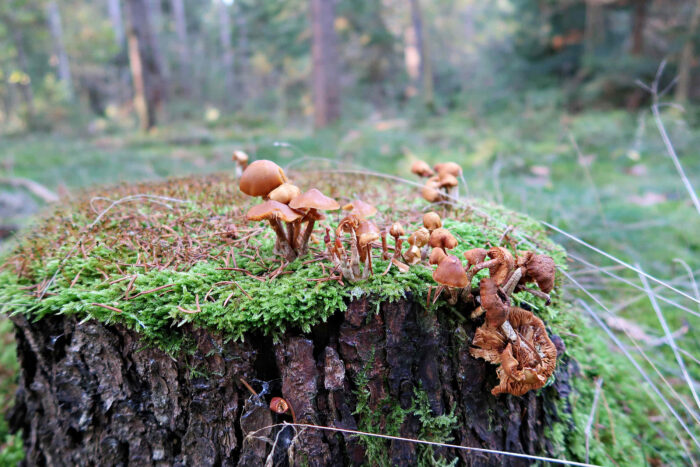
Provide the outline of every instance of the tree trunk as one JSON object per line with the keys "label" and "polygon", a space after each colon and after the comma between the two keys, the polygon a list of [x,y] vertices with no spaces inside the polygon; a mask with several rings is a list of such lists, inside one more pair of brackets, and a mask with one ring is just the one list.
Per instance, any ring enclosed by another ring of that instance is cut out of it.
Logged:
{"label": "tree trunk", "polygon": [[586,0],[585,4],[586,8],[586,14],[584,34],[584,64],[590,67],[590,63],[594,57],[597,49],[605,40],[605,27],[604,4],[599,0]]}
{"label": "tree trunk", "polygon": [[222,0],[218,0],[219,14],[219,37],[222,54],[222,62],[224,81],[224,95],[226,98],[226,103],[230,106],[232,97],[236,95],[234,87],[233,56],[233,51],[231,43],[231,36],[230,13],[228,5]]}
{"label": "tree trunk", "polygon": [[48,24],[54,48],[54,53],[57,60],[58,74],[59,79],[64,85],[71,99],[73,95],[73,90],[70,70],[69,59],[64,45],[63,36],[62,23],[58,4],[53,0],[48,3],[47,8]]}
{"label": "tree trunk", "polygon": [[311,0],[312,36],[312,56],[313,60],[312,81],[315,126],[320,129],[332,123],[340,117],[340,87],[339,83],[340,77],[337,58],[337,40],[334,25],[335,14],[334,9],[334,0]]}
{"label": "tree trunk", "polygon": [[248,81],[250,74],[249,59],[249,47],[247,23],[245,12],[240,1],[238,2],[235,17],[235,23],[238,35],[237,63],[238,63],[238,94],[241,98],[237,100],[239,104],[248,96]]}
{"label": "tree trunk", "polygon": [[120,49],[124,46],[125,42],[125,35],[122,14],[120,0],[108,0],[108,10],[111,24],[114,31],[115,40]]}
{"label": "tree trunk", "polygon": [[179,82],[180,88],[185,96],[190,96],[192,91],[191,82],[191,58],[187,27],[186,15],[184,3],[184,0],[171,0],[171,4],[177,37],[177,50],[179,58]]}
{"label": "tree trunk", "polygon": [[165,97],[164,80],[157,56],[158,53],[150,23],[149,10],[145,0],[126,0],[126,10],[128,21],[128,49],[134,89],[134,104],[140,120],[141,128],[146,131],[155,126],[157,110],[162,106]]}
{"label": "tree trunk", "polygon": [[639,56],[643,54],[644,50],[644,31],[646,23],[647,11],[647,0],[636,0],[634,4],[633,22],[632,31],[632,47],[630,53],[635,56]]}
{"label": "tree trunk", "polygon": [[699,0],[696,5],[688,27],[687,37],[680,56],[679,65],[678,82],[675,95],[676,101],[681,104],[686,103],[690,96],[691,83],[692,79],[692,75],[691,71],[694,65],[695,58],[694,43],[700,22],[700,0]]}
{"label": "tree trunk", "polygon": [[[17,54],[17,63],[19,70],[27,76],[29,76],[29,70],[24,45],[24,40],[21,27],[19,25],[10,23],[9,25],[14,42]],[[18,83],[18,87],[23,100],[27,109],[27,113],[31,118],[34,114],[33,88],[32,90],[31,80],[27,80],[27,82],[22,82]]]}
{"label": "tree trunk", "polygon": [[423,97],[424,101],[429,108],[432,108],[434,104],[434,89],[432,69],[426,38],[426,34],[423,26],[422,11],[419,0],[410,0],[411,8],[412,28],[414,32],[415,42],[418,54],[419,68],[419,76],[418,80],[421,84]]}
{"label": "tree trunk", "polygon": [[[563,356],[552,385],[522,397],[490,395],[497,378],[494,366],[470,356],[469,345],[477,324],[468,319],[462,326],[440,324],[442,313],[427,312],[409,298],[397,302],[376,304],[365,298],[350,302],[345,313],[338,313],[306,334],[290,331],[279,341],[253,334],[239,344],[204,330],[181,328],[194,339],[192,351],[174,357],[144,344],[133,330],[58,314],[33,323],[20,315],[14,315],[21,372],[17,400],[10,418],[13,430],[22,430],[28,465],[263,465],[268,455],[275,465],[358,465],[369,460],[361,437],[306,428],[295,437],[290,427],[269,426],[292,418],[271,413],[269,407],[271,397],[283,397],[291,406],[298,422],[350,429],[364,428],[386,433],[389,414],[413,406],[417,391],[424,393],[433,416],[454,412],[457,418],[451,429],[452,444],[533,454],[549,453],[552,448],[545,440],[544,431],[557,415],[558,400],[567,398],[576,365]],[[450,459],[459,457],[465,465],[528,465],[524,459],[436,447],[433,455]],[[424,447],[402,441],[380,441],[383,454],[390,465],[415,465]],[[398,422],[399,436],[419,438],[423,421],[411,412]],[[552,335],[560,354],[564,356],[561,339]],[[255,397],[245,388],[244,380],[259,393]]]}

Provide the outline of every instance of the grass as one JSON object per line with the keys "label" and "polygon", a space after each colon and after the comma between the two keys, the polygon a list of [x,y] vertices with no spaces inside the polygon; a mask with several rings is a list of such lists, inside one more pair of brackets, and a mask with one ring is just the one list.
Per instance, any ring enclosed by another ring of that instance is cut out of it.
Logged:
{"label": "grass", "polygon": [[[14,139],[4,142],[0,160],[14,175],[29,177],[56,189],[62,184],[71,189],[121,181],[161,179],[172,175],[230,170],[229,151],[242,146],[255,158],[271,158],[284,165],[304,157],[330,157],[329,163],[310,160],[295,167],[361,167],[406,176],[413,157],[430,161],[453,160],[463,165],[471,193],[547,221],[628,262],[640,264],[643,269],[692,295],[693,289],[686,273],[673,259],[682,258],[696,274],[700,266],[700,222],[667,155],[649,112],[636,115],[615,111],[592,111],[570,116],[548,106],[545,99],[527,99],[541,104],[515,105],[489,112],[473,109],[437,117],[381,122],[350,122],[312,136],[307,131],[264,124],[251,128],[231,126],[205,129],[172,128],[150,136],[117,135],[87,139],[46,136]],[[651,432],[677,447],[677,427],[648,391],[639,391],[637,380],[617,374],[616,369],[630,366],[592,326],[562,321],[562,330],[576,335],[581,341],[576,359],[594,351],[610,361],[591,364],[577,382],[578,401],[574,406],[574,425],[584,426],[590,414],[594,376],[604,377],[603,391],[611,411],[602,402],[598,409],[590,456],[604,463],[629,451],[629,458],[642,462],[652,456],[673,463],[681,460],[658,455],[665,450],[652,442]],[[664,335],[645,293],[577,263],[570,263],[570,273],[630,326],[638,326],[652,338]],[[700,186],[700,131],[673,111],[662,116],[691,182]],[[700,342],[694,337],[699,323],[698,317],[660,302],[672,332],[687,326],[687,331],[676,338],[679,347],[697,359],[700,354]],[[688,404],[693,404],[670,349],[637,341],[664,377]],[[570,252],[639,285],[638,277],[560,235],[554,235]],[[565,440],[571,449],[561,455],[583,459],[584,432],[577,431]],[[177,296],[192,307],[193,294],[206,293],[207,282],[179,291]],[[638,351],[634,355],[655,378],[664,394],[671,400],[677,400]],[[689,309],[698,310],[697,305],[669,292],[657,292]],[[111,286],[100,291],[104,296],[88,298],[112,300],[124,290]],[[641,437],[624,437],[623,433],[641,423],[645,428]],[[686,359],[691,378],[700,379],[700,366]],[[141,291],[158,282],[151,278],[135,282]],[[569,141],[573,135],[581,150],[581,158]],[[568,287],[569,303],[580,293]],[[633,409],[651,404],[653,413]],[[104,310],[75,310],[100,315]],[[186,280],[178,277],[162,277],[162,281]],[[0,446],[6,434],[0,424]],[[581,311],[568,308],[566,313],[578,315]],[[633,351],[633,339],[624,339]],[[2,365],[12,371],[12,363]]]}

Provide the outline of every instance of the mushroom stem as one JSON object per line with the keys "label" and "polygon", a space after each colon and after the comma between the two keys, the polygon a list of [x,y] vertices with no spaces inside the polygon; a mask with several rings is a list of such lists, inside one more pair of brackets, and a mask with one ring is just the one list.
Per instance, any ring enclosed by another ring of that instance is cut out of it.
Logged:
{"label": "mushroom stem", "polygon": [[295,251],[290,246],[284,230],[281,223],[278,219],[269,219],[269,223],[275,232],[277,236],[281,250],[282,255],[290,262],[294,260],[297,256]]}
{"label": "mushroom stem", "polygon": [[387,234],[386,230],[382,230],[381,234],[382,250],[382,259],[387,260],[390,258],[388,251],[387,238]]}
{"label": "mushroom stem", "polygon": [[515,288],[521,279],[523,274],[522,268],[517,268],[511,275],[505,284],[504,284],[502,289],[506,296],[506,297],[510,297],[515,289]]}
{"label": "mushroom stem", "polygon": [[305,255],[308,250],[308,243],[314,228],[315,224],[315,220],[310,219],[307,221],[307,225],[298,247],[301,255]]}
{"label": "mushroom stem", "polygon": [[453,287],[446,287],[448,291],[449,295],[448,304],[452,305],[456,305],[458,300],[459,294],[458,296],[457,288]]}
{"label": "mushroom stem", "polygon": [[361,275],[360,266],[360,256],[358,248],[358,240],[355,234],[354,229],[351,233],[352,238],[351,239],[351,266],[353,273],[355,277],[359,277]]}
{"label": "mushroom stem", "polygon": [[296,251],[295,238],[296,238],[295,233],[294,223],[292,222],[288,222],[290,223],[286,223],[286,229],[287,237],[289,244],[292,249]]}
{"label": "mushroom stem", "polygon": [[395,240],[394,245],[394,253],[392,259],[394,259],[400,261],[403,239],[399,236],[394,237]]}

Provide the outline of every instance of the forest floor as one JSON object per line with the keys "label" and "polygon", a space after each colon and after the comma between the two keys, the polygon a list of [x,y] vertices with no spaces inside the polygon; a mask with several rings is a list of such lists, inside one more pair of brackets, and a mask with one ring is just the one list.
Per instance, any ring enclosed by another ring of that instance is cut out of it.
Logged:
{"label": "forest floor", "polygon": [[[490,113],[471,111],[426,118],[380,120],[346,123],[312,136],[308,130],[265,123],[220,125],[188,124],[167,126],[150,135],[114,134],[86,137],[43,135],[7,138],[0,150],[0,175],[30,178],[57,192],[69,192],[91,186],[127,181],[162,179],[170,176],[233,170],[230,155],[234,149],[243,149],[255,159],[270,158],[284,166],[365,169],[398,175],[413,180],[408,169],[415,157],[432,163],[451,159],[464,167],[469,194],[493,201],[552,224],[630,264],[639,264],[642,269],[691,295],[695,293],[682,259],[697,278],[700,267],[700,220],[667,153],[650,112],[590,111],[572,116],[549,108],[532,106],[517,112],[501,111]],[[639,285],[638,274],[599,255],[563,234],[552,235],[575,256],[605,268],[603,272],[573,263],[569,272],[589,291],[601,299],[619,320],[609,326],[638,338],[637,343],[654,355],[653,361],[685,402],[692,403],[677,364],[673,365],[673,354],[654,347],[654,339],[664,335],[646,293],[609,277],[613,273]],[[694,331],[700,323],[697,304],[668,292],[666,296],[682,305],[662,308],[672,330],[678,330],[676,342],[685,352],[691,377],[700,380],[700,344]],[[663,120],[687,174],[696,187],[700,186],[700,131],[681,114],[669,112]],[[0,411],[7,407],[12,390],[11,375],[17,370],[7,322],[0,322]],[[2,222],[22,226],[32,221],[25,211],[10,212],[13,205],[5,200],[15,192],[2,192],[0,208],[5,209]],[[0,420],[0,464],[16,455],[15,441],[7,436],[4,421]],[[42,202],[34,199],[40,213]]]}

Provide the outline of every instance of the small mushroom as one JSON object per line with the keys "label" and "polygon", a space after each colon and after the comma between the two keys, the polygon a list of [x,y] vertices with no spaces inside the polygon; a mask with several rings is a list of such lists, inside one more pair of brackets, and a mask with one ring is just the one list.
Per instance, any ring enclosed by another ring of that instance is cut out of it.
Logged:
{"label": "small mushroom", "polygon": [[401,238],[405,233],[403,228],[401,224],[396,221],[391,227],[389,231],[390,235],[394,238],[394,253],[392,258],[397,259],[401,256],[401,250],[402,240]]}
{"label": "small mushroom", "polygon": [[411,166],[411,172],[419,176],[420,177],[425,178],[433,176],[434,172],[426,162],[419,160],[414,162]]}
{"label": "small mushroom", "polygon": [[373,274],[373,270],[371,254],[371,243],[379,239],[380,237],[380,231],[374,223],[365,219],[360,222],[356,230],[356,234],[358,243],[358,249],[360,252],[360,260],[365,263],[365,267],[362,278],[367,278],[370,274]]}
{"label": "small mushroom", "polygon": [[347,211],[361,219],[362,219],[374,216],[377,212],[377,209],[373,206],[361,200],[355,200],[347,204],[342,207],[343,210]]}
{"label": "small mushroom", "polygon": [[475,248],[465,251],[463,254],[468,263],[468,269],[478,264],[483,262],[487,255],[487,251],[482,248]]}
{"label": "small mushroom", "polygon": [[438,186],[444,190],[445,194],[451,198],[459,198],[459,192],[458,188],[459,182],[455,176],[448,173],[443,174],[439,175]]}
{"label": "small mushroom", "polygon": [[250,221],[258,221],[267,220],[277,235],[276,249],[278,245],[283,256],[290,262],[296,258],[297,254],[286,235],[281,222],[293,222],[302,217],[302,214],[286,205],[273,200],[269,200],[253,207],[246,213],[246,219]]}
{"label": "small mushroom", "polygon": [[432,265],[438,265],[447,255],[443,249],[441,248],[433,248],[430,254],[429,259],[429,263]]}
{"label": "small mushroom", "polygon": [[239,187],[242,192],[250,196],[259,196],[266,198],[270,192],[287,181],[284,171],[278,165],[271,161],[267,160],[257,160],[250,164],[241,175],[239,182]]}
{"label": "small mushroom", "polygon": [[435,172],[439,175],[451,175],[455,177],[458,177],[462,175],[462,168],[457,163],[453,162],[447,162],[443,163],[439,163],[434,166]]}
{"label": "small mushroom", "polygon": [[556,267],[553,259],[546,255],[536,254],[533,252],[525,252],[522,256],[518,257],[517,263],[519,267],[525,268],[525,272],[520,280],[520,284],[524,285],[528,283],[535,282],[542,292],[549,294],[553,288],[555,276]]}
{"label": "small mushroom", "polygon": [[234,150],[232,156],[232,160],[236,163],[236,168],[235,172],[236,178],[240,178],[243,172],[248,165],[249,157],[244,151],[238,150]]}
{"label": "small mushroom", "polygon": [[506,248],[500,247],[492,247],[487,253],[491,260],[486,263],[481,263],[482,265],[487,264],[490,276],[495,281],[497,285],[502,285],[506,282],[513,270],[515,265],[515,261],[511,253]]}
{"label": "small mushroom", "polygon": [[444,201],[444,196],[440,189],[438,176],[435,176],[428,179],[425,184],[421,190],[421,196],[427,201],[431,203],[436,203]]}
{"label": "small mushroom", "polygon": [[431,233],[436,229],[441,228],[442,224],[440,216],[435,212],[431,211],[423,215],[423,224],[426,229]]}
{"label": "small mushroom", "polygon": [[458,244],[457,240],[452,235],[447,229],[442,228],[438,228],[431,233],[429,241],[429,245],[433,248],[441,248],[446,251],[446,250],[455,248]]}
{"label": "small mushroom", "polygon": [[439,263],[432,276],[435,281],[445,287],[450,291],[450,300],[447,301],[452,305],[456,304],[458,296],[455,289],[461,289],[465,287],[469,284],[468,279],[460,260],[456,256],[450,255],[446,255]]}
{"label": "small mushroom", "polygon": [[319,210],[337,210],[340,206],[335,200],[322,194],[318,189],[313,188],[291,200],[290,207],[301,210],[306,210],[306,213],[301,222],[307,222],[306,228],[301,238],[297,238],[293,241],[298,247],[299,251],[302,256],[307,252],[309,239],[313,231],[316,221],[324,219]]}
{"label": "small mushroom", "polygon": [[300,189],[295,185],[286,182],[279,186],[273,190],[268,194],[268,199],[272,200],[277,201],[284,204],[288,204],[294,199],[300,195],[301,193]]}

